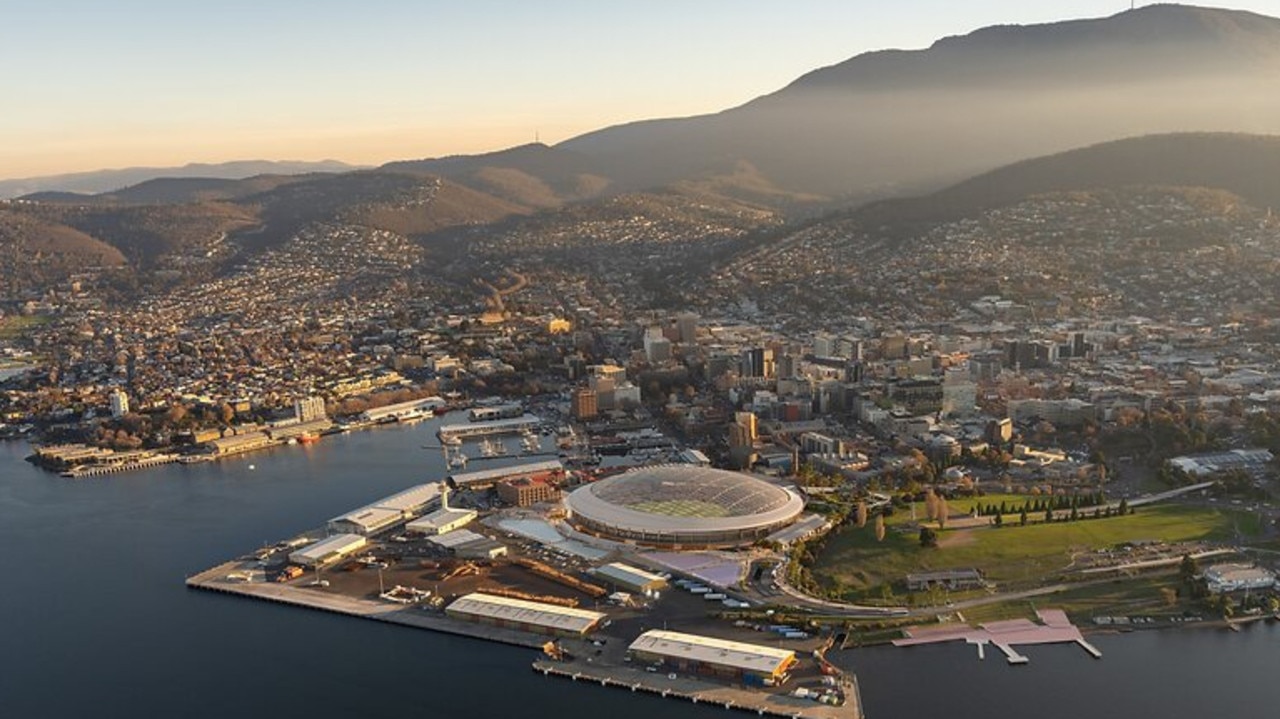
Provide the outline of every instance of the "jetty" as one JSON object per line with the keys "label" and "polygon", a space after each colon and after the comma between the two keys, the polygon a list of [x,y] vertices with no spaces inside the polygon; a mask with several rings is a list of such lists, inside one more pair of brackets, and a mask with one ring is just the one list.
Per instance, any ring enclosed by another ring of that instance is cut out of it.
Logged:
{"label": "jetty", "polygon": [[791,719],[863,719],[861,700],[856,683],[847,692],[844,705],[835,706],[783,693],[776,693],[708,682],[686,676],[674,676],[660,672],[647,672],[628,666],[614,666],[576,662],[566,664],[549,660],[540,660],[533,663],[534,671],[550,677],[555,677],[647,694],[732,710],[744,711],[761,716],[784,717]]}
{"label": "jetty", "polygon": [[1072,624],[1063,611],[1054,609],[1043,609],[1036,612],[1040,624],[1027,619],[1000,621],[983,624],[976,628],[965,625],[944,625],[913,627],[905,630],[907,637],[892,641],[894,646],[909,646],[954,641],[963,641],[977,646],[979,659],[985,659],[985,648],[988,644],[993,646],[1005,656],[1007,662],[1012,665],[1028,664],[1031,659],[1015,650],[1014,646],[1021,646],[1056,643],[1075,643],[1095,659],[1100,659],[1103,653],[1085,639],[1077,627]]}
{"label": "jetty", "polygon": [[499,627],[475,624],[454,619],[416,604],[393,603],[334,594],[315,587],[302,587],[289,584],[261,581],[247,581],[243,579],[252,568],[252,563],[231,561],[186,578],[188,588],[234,595],[405,626],[435,631],[532,649],[540,649],[547,639],[543,636]]}

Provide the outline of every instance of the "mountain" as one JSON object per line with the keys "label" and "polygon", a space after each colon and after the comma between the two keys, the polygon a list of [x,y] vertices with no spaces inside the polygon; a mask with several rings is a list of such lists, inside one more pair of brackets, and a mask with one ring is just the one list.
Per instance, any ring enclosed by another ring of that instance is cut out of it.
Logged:
{"label": "mountain", "polygon": [[569,202],[590,199],[601,195],[611,185],[611,180],[602,174],[592,159],[571,151],[554,148],[538,142],[487,154],[395,162],[382,166],[381,170],[427,174],[445,178],[479,191],[527,207],[550,208]]}
{"label": "mountain", "polygon": [[290,175],[315,172],[345,172],[359,168],[334,160],[313,162],[252,160],[211,164],[193,163],[178,167],[137,167],[5,180],[0,180],[0,200],[51,191],[94,195],[112,191],[162,177],[229,179],[241,179],[263,174]]}
{"label": "mountain", "polygon": [[1027,160],[988,172],[937,192],[917,198],[887,200],[864,207],[853,213],[865,225],[909,227],[946,222],[975,216],[984,211],[1011,205],[1033,196],[1057,192],[1086,191],[1132,187],[1192,187],[1226,191],[1259,208],[1280,207],[1280,136],[1257,136],[1240,134],[1178,133],[1114,141],[1044,157]]}
{"label": "mountain", "polygon": [[776,92],[714,115],[637,122],[603,129],[568,140],[554,148],[588,158],[596,172],[611,178],[613,190],[665,185],[688,180],[731,175],[745,164],[775,188],[833,198],[886,196],[933,189],[1014,161],[1124,137],[1181,131],[1280,132],[1280,20],[1251,13],[1173,5],[1152,5],[1110,17],[1030,26],[998,26],[940,40],[925,50],[871,52],[808,74]]}

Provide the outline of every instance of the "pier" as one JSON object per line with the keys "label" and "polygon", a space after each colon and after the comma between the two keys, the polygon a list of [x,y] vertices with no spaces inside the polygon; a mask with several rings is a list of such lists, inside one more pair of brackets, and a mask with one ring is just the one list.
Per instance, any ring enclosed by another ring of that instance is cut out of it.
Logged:
{"label": "pier", "polygon": [[660,672],[650,673],[627,666],[609,666],[578,662],[564,663],[547,660],[533,662],[534,671],[550,677],[557,677],[637,692],[642,692],[665,698],[747,712],[761,716],[784,717],[791,719],[862,719],[861,702],[855,685],[846,692],[847,699],[844,705],[834,706],[792,696],[787,694],[716,684],[684,676],[673,678]]}
{"label": "pier", "polygon": [[1041,624],[1025,619],[1001,621],[984,624],[976,628],[965,625],[943,625],[916,627],[907,630],[907,637],[893,641],[893,646],[907,646],[954,641],[964,641],[977,646],[979,660],[985,659],[987,644],[992,645],[1004,655],[1010,665],[1021,665],[1029,663],[1030,658],[1013,649],[1014,645],[1031,645],[1053,643],[1075,643],[1096,660],[1102,657],[1101,651],[1087,641],[1061,610],[1045,609],[1036,611]]}
{"label": "pier", "polygon": [[542,423],[542,419],[535,415],[527,414],[517,418],[494,421],[444,425],[438,429],[437,434],[443,440],[449,437],[461,438],[518,433],[524,430],[536,427]]}
{"label": "pier", "polygon": [[540,649],[548,637],[503,628],[474,624],[453,619],[431,610],[425,610],[419,605],[391,604],[374,600],[351,597],[324,592],[320,588],[300,587],[284,583],[243,581],[228,578],[252,569],[252,563],[231,561],[187,578],[185,583],[189,588],[241,596],[299,607],[495,642],[532,649]]}
{"label": "pier", "polygon": [[71,478],[91,477],[148,468],[178,462],[181,456],[174,454],[163,454],[142,459],[106,464],[100,464],[80,465],[62,472],[61,476]]}

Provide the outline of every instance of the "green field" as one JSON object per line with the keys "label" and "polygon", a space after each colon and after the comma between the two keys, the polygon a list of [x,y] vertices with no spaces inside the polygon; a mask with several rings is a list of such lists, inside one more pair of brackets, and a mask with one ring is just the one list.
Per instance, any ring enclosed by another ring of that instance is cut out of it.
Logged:
{"label": "green field", "polygon": [[[1237,530],[1249,534],[1257,531],[1256,518],[1218,509],[1174,505],[1148,506],[1129,516],[1071,522],[995,528],[948,529],[940,532],[938,548],[922,548],[918,541],[918,531],[910,527],[910,513],[899,510],[889,522],[889,530],[883,542],[877,542],[870,524],[861,529],[851,526],[831,537],[811,569],[815,578],[825,586],[837,588],[847,599],[868,599],[876,597],[882,584],[891,584],[901,593],[900,583],[907,573],[948,569],[976,568],[1003,589],[1034,586],[1068,569],[1074,553],[1114,546],[1129,541],[1160,541],[1223,540],[1232,538]],[[971,505],[962,500],[957,508],[966,512]],[[923,507],[918,507],[917,516],[924,519]]]}
{"label": "green field", "polygon": [[44,315],[12,315],[0,319],[0,339],[14,339],[21,336],[31,329],[44,325],[52,321],[51,317]]}

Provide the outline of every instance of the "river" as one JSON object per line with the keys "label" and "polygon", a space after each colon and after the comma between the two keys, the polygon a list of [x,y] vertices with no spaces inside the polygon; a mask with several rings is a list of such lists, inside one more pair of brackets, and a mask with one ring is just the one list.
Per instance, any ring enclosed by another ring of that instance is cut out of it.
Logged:
{"label": "river", "polygon": [[[316,445],[284,447],[240,459],[192,466],[175,465],[84,480],[66,480],[21,461],[30,448],[22,443],[0,443],[0,711],[6,718],[267,716],[476,718],[559,714],[565,717],[724,717],[725,711],[544,678],[529,671],[529,651],[184,588],[183,577],[408,486],[437,478],[444,472],[440,452],[421,448],[434,442],[435,421],[328,437]],[[1280,627],[1257,626],[1238,634],[1213,629],[1097,637],[1104,659],[1095,661],[1076,647],[1027,647],[1030,665],[1010,668],[993,656],[979,663],[971,646],[860,649],[836,656],[858,672],[868,717],[890,719],[928,716],[987,717],[1017,710],[1035,717],[1125,716],[1143,712],[1172,717],[1268,714],[1280,701],[1280,683],[1271,678],[1280,655]]]}

